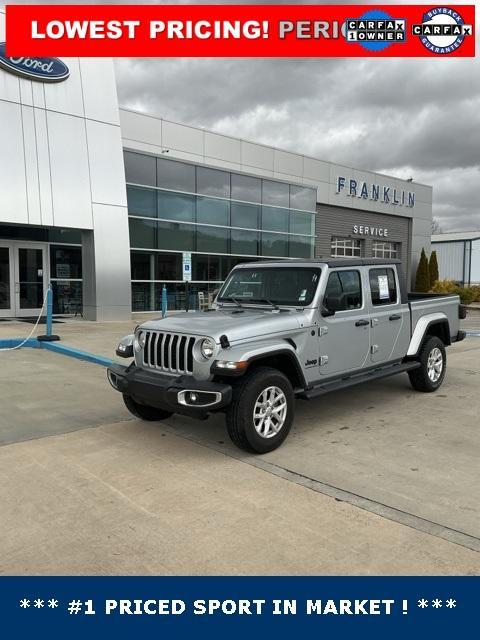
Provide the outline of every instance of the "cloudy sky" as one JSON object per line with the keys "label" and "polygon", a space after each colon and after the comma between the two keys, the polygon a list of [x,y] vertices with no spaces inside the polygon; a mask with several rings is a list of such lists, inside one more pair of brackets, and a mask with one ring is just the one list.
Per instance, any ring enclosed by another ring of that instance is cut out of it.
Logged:
{"label": "cloudy sky", "polygon": [[480,63],[475,59],[334,59],[279,60],[219,59],[118,59],[116,63],[120,101],[122,105],[226,133],[255,140],[329,160],[396,175],[434,186],[434,214],[444,231],[451,230],[480,229]]}

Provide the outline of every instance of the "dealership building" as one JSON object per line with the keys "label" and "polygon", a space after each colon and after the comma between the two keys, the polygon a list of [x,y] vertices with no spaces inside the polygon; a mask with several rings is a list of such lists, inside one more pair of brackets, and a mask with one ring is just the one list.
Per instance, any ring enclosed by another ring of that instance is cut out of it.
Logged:
{"label": "dealership building", "polygon": [[113,320],[129,318],[132,313],[159,310],[163,286],[167,289],[169,308],[195,308],[211,299],[231,268],[240,262],[277,258],[319,258],[328,256],[398,258],[403,262],[405,280],[409,284],[422,247],[429,248],[432,212],[432,187],[322,160],[122,108],[118,103],[113,62],[108,59],[63,59],[70,75],[57,83],[48,78],[29,79],[23,73],[34,65],[30,58],[15,60],[11,69],[0,56],[0,141],[0,317],[34,316],[41,306],[49,282],[54,290],[54,311],[59,314],[82,314],[86,320]]}

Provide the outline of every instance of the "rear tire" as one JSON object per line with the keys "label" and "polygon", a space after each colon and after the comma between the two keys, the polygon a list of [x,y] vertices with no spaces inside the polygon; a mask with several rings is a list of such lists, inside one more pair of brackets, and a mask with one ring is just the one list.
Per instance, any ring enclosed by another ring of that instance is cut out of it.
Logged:
{"label": "rear tire", "polygon": [[145,421],[160,421],[170,417],[174,414],[165,410],[138,403],[130,396],[123,394],[123,399],[126,407],[132,415]]}
{"label": "rear tire", "polygon": [[431,336],[426,339],[419,353],[418,359],[421,365],[420,367],[408,372],[410,382],[413,388],[418,391],[427,393],[436,391],[442,384],[446,373],[446,353],[445,346],[441,339],[435,336]]}
{"label": "rear tire", "polygon": [[233,398],[226,415],[227,431],[233,443],[238,447],[248,452],[265,453],[272,451],[280,446],[287,437],[293,423],[294,411],[294,396],[291,383],[285,375],[276,369],[265,367],[259,367],[246,374],[237,383],[233,389]]}

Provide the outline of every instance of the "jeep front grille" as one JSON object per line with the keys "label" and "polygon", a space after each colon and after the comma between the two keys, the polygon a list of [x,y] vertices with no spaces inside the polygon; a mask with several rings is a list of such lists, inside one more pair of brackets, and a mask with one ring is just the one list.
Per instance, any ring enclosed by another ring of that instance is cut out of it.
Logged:
{"label": "jeep front grille", "polygon": [[154,331],[146,331],[145,344],[143,352],[143,364],[147,367],[152,368],[166,372],[182,374],[193,374],[193,347],[196,339],[195,337],[172,333],[166,333]]}

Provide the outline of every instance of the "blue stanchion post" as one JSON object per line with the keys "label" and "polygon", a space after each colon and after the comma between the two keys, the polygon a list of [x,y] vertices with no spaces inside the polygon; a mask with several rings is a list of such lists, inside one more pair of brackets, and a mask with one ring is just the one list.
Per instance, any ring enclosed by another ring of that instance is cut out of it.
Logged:
{"label": "blue stanchion post", "polygon": [[53,289],[50,283],[47,291],[46,310],[46,334],[38,336],[38,340],[47,342],[50,341],[59,341],[61,337],[53,334]]}
{"label": "blue stanchion post", "polygon": [[166,286],[164,283],[162,290],[161,308],[162,312],[162,318],[166,317],[168,307],[167,292]]}

